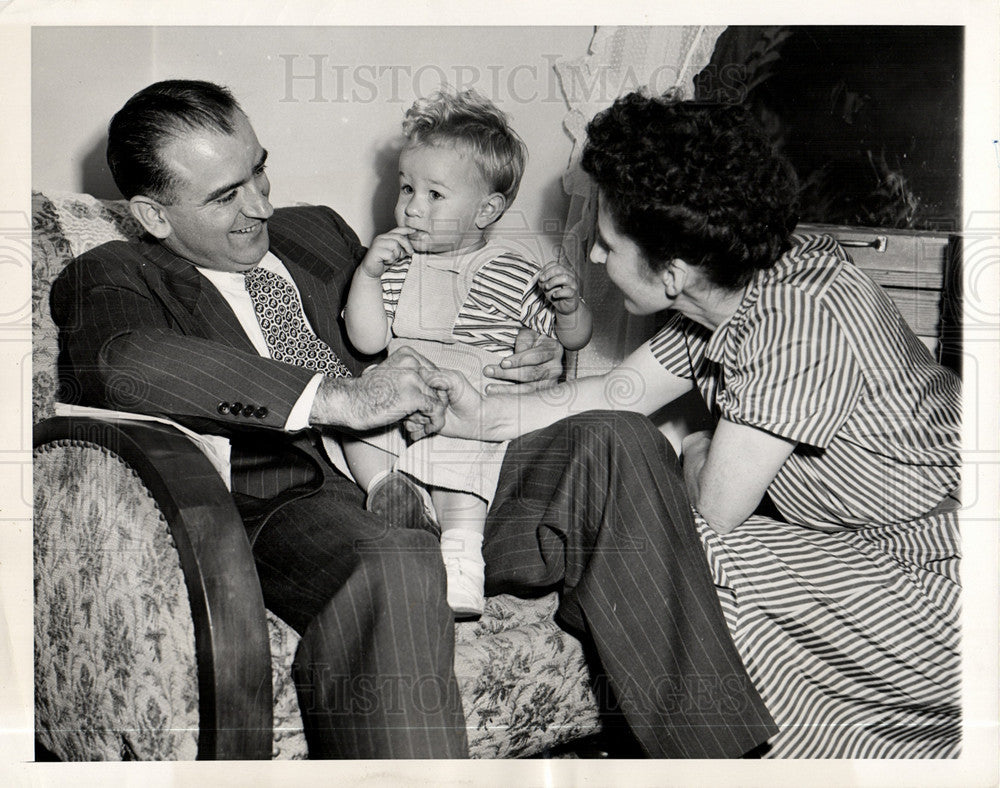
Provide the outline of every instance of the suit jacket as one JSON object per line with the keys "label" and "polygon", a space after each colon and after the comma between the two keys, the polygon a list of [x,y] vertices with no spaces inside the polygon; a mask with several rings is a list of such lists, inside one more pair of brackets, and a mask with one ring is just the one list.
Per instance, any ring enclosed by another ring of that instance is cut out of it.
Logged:
{"label": "suit jacket", "polygon": [[[313,430],[291,435],[282,430],[290,411],[314,372],[259,356],[223,296],[194,267],[156,242],[113,242],[98,247],[73,260],[54,283],[51,296],[52,315],[60,331],[60,376],[66,402],[166,416],[201,432],[227,435],[232,442],[232,484],[245,519],[258,521],[287,499],[307,494],[322,485],[325,462],[317,448]],[[353,271],[366,250],[342,218],[327,207],[277,209],[268,223],[271,251],[282,261],[297,284],[310,325],[356,375],[370,361],[353,351],[339,318]]]}

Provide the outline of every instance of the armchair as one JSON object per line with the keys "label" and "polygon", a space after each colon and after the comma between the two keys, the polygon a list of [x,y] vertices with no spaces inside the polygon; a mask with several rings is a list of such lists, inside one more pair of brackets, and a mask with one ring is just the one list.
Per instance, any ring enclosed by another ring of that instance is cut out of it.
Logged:
{"label": "armchair", "polygon": [[[33,321],[35,673],[35,729],[38,742],[62,760],[306,758],[307,752],[290,666],[299,638],[289,626],[264,608],[252,556],[239,515],[221,476],[191,440],[168,424],[130,420],[57,416],[54,404],[72,393],[59,390],[56,371],[57,333],[49,315],[50,284],[71,258],[107,240],[134,237],[139,231],[123,201],[102,201],[87,195],[35,193],[33,197]],[[480,621],[456,624],[456,673],[462,694],[472,757],[526,757],[599,731],[598,710],[580,642],[554,624],[555,593],[535,599],[494,596]]]}

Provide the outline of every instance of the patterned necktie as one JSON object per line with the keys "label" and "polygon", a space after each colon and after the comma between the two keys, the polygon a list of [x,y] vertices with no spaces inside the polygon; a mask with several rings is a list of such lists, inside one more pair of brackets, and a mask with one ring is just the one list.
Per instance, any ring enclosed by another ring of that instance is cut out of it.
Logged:
{"label": "patterned necktie", "polygon": [[272,359],[320,372],[335,377],[347,377],[352,374],[339,359],[332,349],[312,332],[306,323],[303,310],[296,289],[284,278],[259,265],[245,274],[245,286],[251,297],[258,321]]}

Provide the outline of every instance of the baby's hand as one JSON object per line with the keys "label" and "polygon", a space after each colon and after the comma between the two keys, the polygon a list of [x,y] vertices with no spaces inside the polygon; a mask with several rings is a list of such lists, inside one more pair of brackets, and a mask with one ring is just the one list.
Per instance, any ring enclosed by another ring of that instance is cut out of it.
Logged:
{"label": "baby's hand", "polygon": [[380,278],[385,269],[395,263],[413,254],[413,248],[408,237],[415,230],[405,227],[397,227],[392,230],[377,236],[373,241],[360,265],[365,274],[373,278]]}
{"label": "baby's hand", "polygon": [[575,271],[559,262],[549,262],[540,272],[538,281],[547,299],[557,313],[565,315],[571,314],[579,308],[580,300],[578,283]]}

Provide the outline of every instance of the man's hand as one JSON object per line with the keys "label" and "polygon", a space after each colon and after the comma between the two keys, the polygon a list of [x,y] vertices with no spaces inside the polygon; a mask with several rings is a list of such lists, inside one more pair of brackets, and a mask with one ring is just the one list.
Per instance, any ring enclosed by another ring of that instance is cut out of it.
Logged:
{"label": "man's hand", "polygon": [[486,388],[486,394],[512,394],[528,392],[554,385],[562,374],[563,347],[556,339],[538,333],[527,328],[522,328],[516,337],[514,354],[506,358],[498,365],[491,365],[484,368],[484,374],[489,377],[511,382],[506,384],[489,384]]}
{"label": "man's hand", "polygon": [[416,417],[422,420],[428,433],[439,430],[443,423],[445,403],[434,388],[427,384],[421,374],[437,371],[434,365],[424,357],[409,348],[402,348],[380,364],[368,368],[359,378],[324,378],[317,393],[310,416],[310,423],[315,426],[326,425],[361,431],[395,423],[407,417]]}
{"label": "man's hand", "polygon": [[411,439],[418,440],[438,431],[447,436],[478,440],[498,440],[494,433],[494,424],[488,423],[487,410],[487,400],[477,392],[460,372],[446,369],[421,372],[425,382],[437,391],[440,400],[447,405],[445,412],[443,427],[439,426],[435,429],[423,423],[417,413],[417,418],[411,417],[406,420],[405,426]]}
{"label": "man's hand", "polygon": [[403,259],[413,255],[414,251],[408,236],[414,232],[413,228],[397,227],[392,230],[375,237],[360,265],[361,270],[368,276],[374,279],[380,278],[386,268]]}

